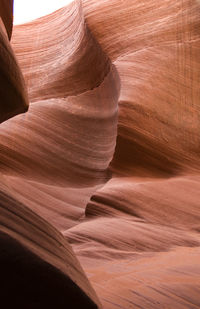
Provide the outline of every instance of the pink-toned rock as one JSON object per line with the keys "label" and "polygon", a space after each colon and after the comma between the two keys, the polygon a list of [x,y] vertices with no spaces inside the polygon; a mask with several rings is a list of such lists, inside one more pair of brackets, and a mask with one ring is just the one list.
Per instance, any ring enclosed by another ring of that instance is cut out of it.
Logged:
{"label": "pink-toned rock", "polygon": [[[49,286],[53,299],[47,297],[44,291],[38,287],[41,295],[38,302],[43,309],[47,300],[52,303],[63,297],[65,306],[72,308],[93,308],[102,306],[107,309],[125,308],[199,308],[200,278],[199,250],[200,188],[199,150],[200,132],[199,94],[200,70],[199,1],[193,0],[163,1],[77,0],[69,5],[49,15],[29,23],[14,27],[11,43],[19,65],[15,62],[7,36],[11,34],[12,23],[11,10],[3,11],[1,27],[2,41],[16,66],[10,63],[6,54],[0,53],[3,60],[1,70],[4,74],[0,88],[4,98],[0,105],[2,121],[18,113],[14,106],[27,106],[26,93],[18,67],[22,70],[25,79],[30,107],[27,114],[17,116],[2,123],[0,127],[0,180],[1,200],[0,215],[1,229],[0,242],[6,253],[9,261],[4,270],[9,270],[14,260],[11,248],[16,252],[18,266],[28,259],[36,272],[49,273]],[[11,114],[5,114],[7,102],[12,102]],[[37,277],[32,286],[34,292],[38,282]],[[11,94],[16,88],[21,97]],[[26,262],[22,272],[29,273]],[[53,283],[53,277],[58,282],[57,289]],[[5,75],[11,80],[9,86]]]}
{"label": "pink-toned rock", "polygon": [[12,7],[13,1],[4,1],[4,0],[0,2],[0,85],[1,83],[0,92],[0,99],[1,97],[0,106],[0,123],[20,113],[27,111],[28,107],[28,99],[23,77],[17,61],[10,45],[9,38],[10,40],[12,29]]}

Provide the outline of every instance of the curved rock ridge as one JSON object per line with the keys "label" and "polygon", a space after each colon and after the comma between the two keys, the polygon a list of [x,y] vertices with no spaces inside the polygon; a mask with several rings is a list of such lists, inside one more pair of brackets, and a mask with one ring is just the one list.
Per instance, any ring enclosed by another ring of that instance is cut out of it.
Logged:
{"label": "curved rock ridge", "polygon": [[28,107],[28,99],[23,77],[17,61],[10,45],[9,38],[10,40],[12,29],[12,5],[13,1],[4,1],[4,0],[0,2],[0,82],[1,86],[0,91],[0,99],[1,97],[0,106],[0,123],[17,114],[27,111]]}
{"label": "curved rock ridge", "polygon": [[65,231],[64,234],[70,242],[86,273],[90,275],[90,280],[102,302],[104,308],[162,308],[167,307],[172,308],[176,305],[180,308],[198,308],[200,305],[198,296],[199,292],[199,277],[200,271],[198,259],[200,239],[199,234],[199,198],[200,187],[199,176],[178,176],[169,178],[131,177],[123,177],[113,178],[102,188],[95,192],[86,208],[86,219],[81,223]]}
{"label": "curved rock ridge", "polygon": [[[120,86],[118,74],[115,68],[92,36],[84,23],[80,8],[77,12],[78,1],[69,9],[64,8],[63,21],[58,19],[59,33],[64,25],[64,21],[68,20],[66,12],[72,16],[71,21],[77,13],[74,23],[74,32],[70,34],[70,28],[66,27],[69,36],[68,41],[64,42],[65,52],[60,55],[61,63],[58,63],[58,70],[63,70],[62,74],[55,74],[45,89],[41,90],[41,80],[37,78],[35,88],[38,96],[32,97],[32,89],[25,72],[24,74],[29,93],[30,107],[29,112],[25,115],[20,115],[1,124],[0,155],[0,169],[3,176],[1,183],[7,185],[9,202],[4,202],[12,207],[7,215],[10,220],[9,226],[3,221],[3,231],[14,239],[7,238],[8,246],[12,245],[17,255],[23,256],[19,263],[28,258],[32,259],[30,264],[44,272],[48,264],[50,276],[58,276],[57,269],[63,273],[57,280],[64,281],[65,286],[69,285],[69,290],[66,295],[66,300],[59,306],[68,304],[75,307],[79,304],[85,308],[102,307],[81,269],[76,265],[77,261],[73,261],[73,254],[68,258],[65,249],[62,253],[63,260],[66,253],[65,264],[60,270],[60,260],[48,260],[43,253],[42,237],[37,237],[37,251],[33,250],[35,239],[30,239],[30,244],[22,239],[20,231],[17,227],[13,237],[12,226],[16,220],[12,215],[11,211],[16,208],[18,212],[21,204],[27,212],[27,216],[21,210],[24,237],[29,239],[33,231],[34,220],[43,220],[39,217],[35,219],[24,229],[29,216],[29,208],[46,219],[61,231],[75,225],[84,214],[84,208],[93,192],[109,178],[107,168],[113,156],[116,142],[118,101]],[[34,66],[42,70],[38,74],[53,72],[56,57],[59,53],[50,48],[49,53],[53,58],[43,68],[33,61],[33,66],[29,67],[31,79],[34,76]],[[91,71],[91,76],[88,76],[88,82],[80,78],[80,88],[78,81],[80,71]],[[14,38],[12,43],[23,71],[24,67],[21,61]],[[60,294],[63,298],[64,289],[52,293],[54,303]],[[64,82],[69,80],[70,73],[73,85],[68,92]],[[13,256],[8,251],[8,267],[12,267]],[[38,298],[40,305],[45,303],[45,295]],[[31,55],[29,51],[25,57],[29,65]],[[52,38],[48,23],[48,38]],[[55,28],[53,24],[54,17],[52,13],[52,29]],[[64,87],[59,88],[61,80]],[[45,40],[45,31],[41,41]],[[23,50],[23,41],[19,46]],[[54,78],[59,80],[57,86]],[[85,59],[89,59],[89,63],[85,63]],[[49,95],[42,94],[44,90]],[[78,271],[72,271],[75,266]],[[22,303],[22,298],[16,299]],[[76,34],[78,39],[73,41]],[[56,85],[53,91],[52,84]],[[16,203],[11,203],[13,198]],[[73,299],[75,294],[78,299]],[[25,282],[29,279],[25,276]],[[29,24],[23,26],[28,28]],[[3,220],[3,209],[1,211]],[[25,46],[28,41],[24,41]],[[45,60],[41,56],[41,61]],[[62,66],[66,63],[66,68]],[[16,276],[13,280],[18,280]],[[50,88],[53,92],[49,93]],[[72,44],[68,44],[71,40]]]}
{"label": "curved rock ridge", "polygon": [[[27,302],[34,308],[35,304],[39,301],[39,308],[46,304],[50,304],[50,308],[57,304],[61,308],[71,305],[83,305],[83,308],[94,308],[101,307],[94,292],[82,270],[71,248],[61,234],[48,223],[25,206],[14,197],[11,190],[4,183],[0,190],[1,201],[0,232],[0,236],[1,250],[0,248],[1,271],[2,275],[5,280],[0,286],[5,290],[6,294],[2,294],[6,301],[8,308],[10,301],[14,306],[15,302],[20,306],[27,307]],[[60,290],[55,286],[54,279],[58,282],[62,282],[63,286]],[[10,300],[5,299],[9,292],[14,292]],[[21,288],[28,292],[24,297]],[[43,284],[48,286],[49,290],[43,289]],[[13,282],[9,283],[10,279]]]}
{"label": "curved rock ridge", "polygon": [[116,70],[113,66],[110,72],[100,86],[95,89],[73,97],[44,100],[30,105],[29,113],[26,115],[21,115],[2,124],[0,133],[1,137],[0,148],[0,170],[7,175],[15,176],[19,175],[28,179],[45,183],[74,186],[85,186],[104,182],[108,177],[106,170],[112,158],[115,149],[117,129],[117,103],[119,91],[119,80]]}
{"label": "curved rock ridge", "polygon": [[[199,294],[200,290],[199,237],[200,202],[199,143],[200,139],[199,120],[200,47],[199,24],[200,1],[194,0],[161,1],[111,0],[77,0],[69,5],[49,15],[29,23],[14,27],[11,43],[24,76],[28,92],[30,107],[27,114],[17,116],[2,123],[0,127],[0,169],[1,207],[0,212],[1,228],[0,243],[9,260],[4,270],[14,269],[16,281],[19,277],[15,267],[19,267],[22,274],[32,274],[31,265],[35,271],[33,291],[37,291],[37,272],[48,273],[48,280],[42,277],[52,294],[48,301],[53,304],[67,295],[58,305],[73,308],[99,308],[112,309],[117,308],[172,309],[200,308]],[[41,290],[35,305],[45,306],[47,290]],[[16,264],[11,248],[15,251],[18,258]],[[28,297],[32,299],[31,291],[27,290]],[[27,267],[27,258],[32,262]],[[2,264],[6,263],[3,253]],[[7,80],[3,77],[1,86]]]}
{"label": "curved rock ridge", "polygon": [[[123,57],[115,62],[117,68],[121,79],[122,89],[119,105],[120,105],[119,125],[118,144],[113,163],[113,167],[119,169],[119,161],[123,162],[123,171],[127,170],[132,173],[135,168],[142,170],[147,169],[170,174],[182,173],[186,170],[191,170],[194,172],[199,170],[199,153],[198,149],[199,141],[199,127],[200,123],[199,104],[199,93],[198,84],[200,81],[197,73],[199,70],[199,54],[200,41],[191,39],[191,41],[176,42],[157,47],[148,48]],[[134,159],[129,155],[134,151]],[[152,89],[156,89],[155,93]]]}
{"label": "curved rock ridge", "polygon": [[82,292],[72,280],[64,275],[33,253],[14,239],[3,233],[0,233],[1,253],[3,252],[0,257],[1,263],[1,277],[4,283],[1,289],[2,296],[0,301],[7,304],[7,308],[17,305],[21,308],[27,308],[27,304],[34,308],[36,303],[37,308],[45,308],[43,307],[55,308],[56,306],[60,308],[73,307],[73,306],[85,308],[97,308],[97,305],[87,296]]}
{"label": "curved rock ridge", "polygon": [[[122,170],[129,170],[140,165],[140,169],[156,169],[173,174],[188,167],[198,169],[199,153],[199,125],[200,121],[199,108],[199,49],[200,45],[198,28],[199,24],[198,13],[200,9],[200,3],[195,0],[174,1],[170,0],[164,2],[150,0],[143,2],[126,0],[122,1],[114,0],[109,3],[105,0],[96,1],[84,0],[83,5],[87,23],[105,51],[116,65],[121,81],[121,93],[119,101],[120,110],[117,148],[114,160],[118,169],[119,165],[123,164]],[[123,165],[127,162],[127,167]],[[113,10],[114,5],[117,9]],[[101,26],[103,21],[104,27]]]}
{"label": "curved rock ridge", "polygon": [[91,33],[85,22],[82,10],[81,0],[76,0],[69,5],[51,14],[24,25],[15,26],[15,30],[12,39],[12,44],[22,69],[28,88],[30,101],[34,102],[39,100],[73,96],[94,88],[100,85],[110,70],[111,64],[107,55],[103,52],[101,47]]}

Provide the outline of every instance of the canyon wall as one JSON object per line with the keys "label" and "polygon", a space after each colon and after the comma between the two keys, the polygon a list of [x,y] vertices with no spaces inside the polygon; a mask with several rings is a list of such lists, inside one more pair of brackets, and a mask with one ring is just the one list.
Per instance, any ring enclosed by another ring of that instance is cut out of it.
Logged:
{"label": "canyon wall", "polygon": [[[1,81],[0,125],[0,181],[1,203],[0,210],[1,254],[8,286],[11,270],[18,266],[26,276],[21,288],[28,282],[30,288],[27,293],[34,307],[34,303],[61,308],[70,304],[71,308],[179,308],[200,308],[199,222],[200,218],[200,172],[199,167],[200,115],[199,100],[200,67],[199,0],[160,1],[116,0],[77,0],[63,8],[29,23],[13,27],[11,43],[12,9],[2,1],[0,6],[1,26]],[[37,273],[48,273],[49,278],[43,278],[44,282],[49,284],[44,292],[38,284]],[[29,299],[22,300],[19,287],[15,297],[25,309]],[[36,274],[34,284],[29,282],[34,270]],[[11,247],[17,253],[13,258]],[[35,293],[39,293],[39,299],[34,298]],[[14,283],[19,280],[16,274]]]}

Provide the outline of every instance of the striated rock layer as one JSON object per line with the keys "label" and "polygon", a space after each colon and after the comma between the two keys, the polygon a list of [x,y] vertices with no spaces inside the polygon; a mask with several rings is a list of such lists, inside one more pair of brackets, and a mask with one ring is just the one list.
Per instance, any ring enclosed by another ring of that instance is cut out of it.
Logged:
{"label": "striated rock layer", "polygon": [[[200,121],[199,97],[200,69],[199,0],[160,1],[116,0],[77,0],[69,5],[49,15],[29,23],[13,27],[11,47],[9,41],[12,25],[12,11],[9,2],[2,1],[0,5],[1,24],[0,59],[1,85],[0,124],[0,248],[1,270],[5,284],[1,283],[2,294],[6,300],[9,291],[14,295],[7,307],[16,303],[23,308],[65,307],[76,308],[200,308],[200,265],[199,261],[200,245],[200,177],[199,162]],[[26,110],[29,103],[29,109],[26,114],[7,119]],[[25,80],[25,87],[20,68]]]}
{"label": "striated rock layer", "polygon": [[10,44],[9,40],[11,36],[12,28],[12,7],[13,1],[2,0],[0,3],[0,86],[0,99],[1,97],[0,106],[0,123],[14,116],[19,113],[27,111],[28,105],[28,99],[23,77],[20,69]]}

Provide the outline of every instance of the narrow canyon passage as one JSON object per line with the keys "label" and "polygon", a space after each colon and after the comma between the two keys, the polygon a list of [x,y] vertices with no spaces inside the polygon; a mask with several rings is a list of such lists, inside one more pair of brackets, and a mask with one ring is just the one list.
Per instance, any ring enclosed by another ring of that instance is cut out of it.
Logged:
{"label": "narrow canyon passage", "polygon": [[[36,270],[42,269],[50,275],[50,289],[54,290],[53,281],[55,277],[66,286],[66,290],[59,290],[59,297],[64,301],[59,306],[74,308],[170,308],[200,308],[200,265],[199,261],[200,179],[199,161],[200,121],[199,97],[200,71],[200,50],[199,21],[200,3],[195,0],[160,1],[76,0],[65,7],[29,23],[14,26],[11,34],[12,19],[8,24],[9,6],[1,17],[1,43],[7,51],[7,57],[1,52],[2,65],[1,71],[6,73],[7,79],[3,76],[1,90],[2,96],[9,104],[1,103],[0,148],[0,226],[2,247],[8,240],[8,247],[12,246],[24,257],[30,258]],[[44,307],[45,300],[40,295],[39,303]],[[74,295],[78,297],[81,303],[75,303]],[[9,260],[14,259],[7,249]]]}

